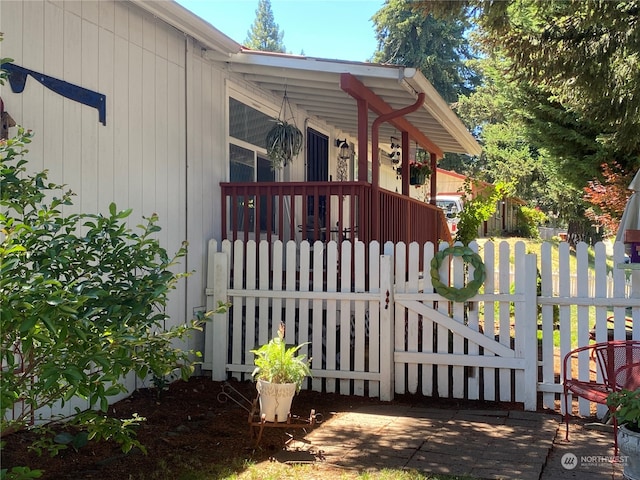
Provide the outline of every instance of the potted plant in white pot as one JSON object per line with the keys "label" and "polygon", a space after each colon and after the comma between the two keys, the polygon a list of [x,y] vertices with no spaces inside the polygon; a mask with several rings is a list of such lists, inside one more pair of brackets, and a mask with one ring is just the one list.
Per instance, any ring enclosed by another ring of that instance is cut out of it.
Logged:
{"label": "potted plant in white pot", "polygon": [[625,478],[632,480],[640,480],[640,388],[634,390],[624,389],[609,394],[607,401],[608,406],[616,409],[612,412],[616,418],[619,426],[617,434],[617,441],[620,456],[625,456],[624,471]]}
{"label": "potted plant in white pot", "polygon": [[268,343],[251,352],[255,354],[254,362],[256,366],[253,372],[253,376],[256,381],[256,386],[259,396],[260,414],[265,416],[265,420],[269,422],[283,422],[287,421],[294,395],[300,390],[304,379],[311,374],[309,362],[306,355],[298,355],[299,350],[304,344],[296,346],[287,347],[284,338],[284,326],[281,325],[277,336]]}

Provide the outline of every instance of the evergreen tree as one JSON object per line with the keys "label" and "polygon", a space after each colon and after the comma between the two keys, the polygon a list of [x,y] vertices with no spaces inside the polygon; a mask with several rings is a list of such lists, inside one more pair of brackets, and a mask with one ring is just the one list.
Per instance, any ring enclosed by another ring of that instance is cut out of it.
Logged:
{"label": "evergreen tree", "polygon": [[247,34],[247,38],[245,41],[245,46],[255,50],[271,52],[285,53],[286,51],[283,41],[284,32],[279,32],[279,26],[275,22],[270,0],[258,0],[258,6],[255,20]]}
{"label": "evergreen tree", "polygon": [[[481,79],[469,60],[475,57],[467,37],[466,32],[470,24],[464,16],[454,19],[442,20],[426,14],[423,10],[412,9],[413,0],[387,0],[381,9],[373,16],[378,46],[373,58],[374,62],[396,64],[419,69],[443,98],[450,103],[456,102],[461,94],[469,94],[480,84]],[[466,155],[447,153],[439,165],[443,168],[465,174],[472,159]]]}
{"label": "evergreen tree", "polygon": [[465,61],[474,57],[464,32],[469,25],[466,19],[441,20],[425,14],[422,10],[412,10],[410,0],[388,0],[385,4],[373,17],[378,45],[378,49],[373,58],[374,62],[395,64],[418,68],[433,85],[440,95],[448,102],[455,102],[460,94],[469,94],[480,82],[478,75]]}
{"label": "evergreen tree", "polygon": [[489,2],[482,0],[429,0],[414,3],[423,10],[447,18],[467,15],[477,20],[487,55],[503,56],[509,60],[502,73],[520,93],[519,109],[530,140],[546,150],[559,164],[558,172],[577,189],[582,189],[591,179],[602,178],[602,164],[617,165],[626,170],[636,170],[640,165],[640,90],[640,1],[624,0],[613,2],[602,0],[551,1],[547,0],[508,0],[500,2]]}
{"label": "evergreen tree", "polygon": [[[583,211],[580,190],[575,188],[569,188],[558,173],[558,165],[551,156],[534,141],[530,137],[527,126],[520,112],[522,99],[519,91],[503,73],[507,59],[500,59],[495,56],[484,56],[475,63],[484,80],[484,84],[469,96],[462,96],[456,104],[456,113],[476,132],[483,147],[483,153],[468,164],[463,172],[477,179],[492,183],[507,183],[513,185],[515,196],[526,201],[529,207],[539,209],[550,214],[550,217],[559,219],[564,223],[575,217],[578,211]],[[440,163],[444,169],[447,157]]]}

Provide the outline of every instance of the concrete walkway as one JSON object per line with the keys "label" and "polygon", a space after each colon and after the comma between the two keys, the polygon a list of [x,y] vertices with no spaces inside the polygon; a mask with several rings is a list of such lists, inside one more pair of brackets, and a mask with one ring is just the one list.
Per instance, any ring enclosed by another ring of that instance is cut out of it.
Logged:
{"label": "concrete walkway", "polygon": [[564,426],[559,415],[517,411],[471,410],[456,410],[384,405],[368,407],[341,414],[322,423],[304,437],[308,448],[320,453],[325,462],[348,468],[363,470],[389,468],[413,469],[429,473],[444,473],[482,479],[554,480],[569,479],[622,479],[622,466],[618,463],[611,463],[607,457],[613,455],[613,441],[611,432],[586,429],[579,421],[571,424],[570,443],[564,442]]}

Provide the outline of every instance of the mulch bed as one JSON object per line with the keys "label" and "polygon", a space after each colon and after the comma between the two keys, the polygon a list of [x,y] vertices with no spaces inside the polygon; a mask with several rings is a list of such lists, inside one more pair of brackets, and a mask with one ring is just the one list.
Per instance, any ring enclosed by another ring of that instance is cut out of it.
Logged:
{"label": "mulch bed", "polygon": [[[221,402],[219,397],[223,384],[204,377],[194,377],[189,382],[177,381],[158,397],[156,389],[145,389],[137,391],[130,397],[113,405],[107,414],[120,418],[129,418],[135,413],[147,419],[137,429],[137,438],[147,449],[146,455],[136,448],[125,455],[113,441],[92,442],[76,451],[72,447],[64,450],[52,458],[46,452],[39,456],[28,448],[36,438],[33,432],[21,432],[4,438],[5,444],[2,449],[2,469],[20,465],[44,470],[43,479],[89,479],[112,480],[143,478],[172,478],[171,472],[206,469],[214,471],[241,469],[244,460],[259,462],[273,457],[280,452],[291,435],[305,435],[298,430],[290,432],[282,428],[265,428],[258,449],[251,437],[248,422],[248,413],[232,401]],[[365,397],[303,391],[294,398],[291,414],[307,418],[313,408],[320,420],[367,405],[376,405],[388,403]],[[522,405],[486,402],[455,401],[407,395],[397,397],[393,403],[404,403],[443,408],[479,408],[522,409]],[[256,398],[255,383],[231,381],[230,385],[249,399]]]}

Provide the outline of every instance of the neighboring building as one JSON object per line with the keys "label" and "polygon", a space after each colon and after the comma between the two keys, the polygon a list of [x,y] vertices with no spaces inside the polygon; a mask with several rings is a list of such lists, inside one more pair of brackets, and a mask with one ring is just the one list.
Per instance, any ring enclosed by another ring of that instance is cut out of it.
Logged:
{"label": "neighboring building", "polygon": [[[506,197],[496,204],[496,213],[481,226],[478,235],[483,237],[513,233],[517,231],[518,213],[520,206],[525,204],[525,202],[515,197]],[[459,173],[438,168],[437,171],[436,194],[436,204],[438,204],[438,199],[447,200],[454,200],[463,197],[464,188],[464,183],[467,177]],[[474,189],[474,193],[483,186],[490,185],[485,182],[479,182]],[[454,223],[448,218],[448,223],[452,229],[452,233],[455,233]],[[429,193],[427,188],[425,195],[428,199]]]}

